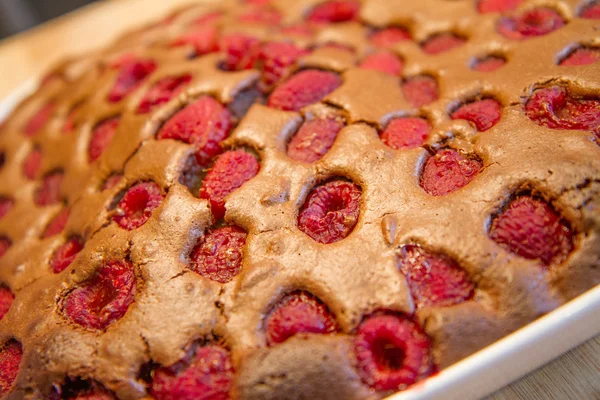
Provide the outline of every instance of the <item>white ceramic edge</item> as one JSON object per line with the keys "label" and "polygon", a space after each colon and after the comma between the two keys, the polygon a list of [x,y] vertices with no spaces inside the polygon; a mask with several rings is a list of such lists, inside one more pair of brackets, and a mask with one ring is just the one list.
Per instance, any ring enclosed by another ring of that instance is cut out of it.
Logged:
{"label": "white ceramic edge", "polygon": [[20,85],[20,86],[10,94],[4,98],[0,100],[0,124],[7,117],[16,106],[37,88],[38,84],[38,79],[32,78]]}

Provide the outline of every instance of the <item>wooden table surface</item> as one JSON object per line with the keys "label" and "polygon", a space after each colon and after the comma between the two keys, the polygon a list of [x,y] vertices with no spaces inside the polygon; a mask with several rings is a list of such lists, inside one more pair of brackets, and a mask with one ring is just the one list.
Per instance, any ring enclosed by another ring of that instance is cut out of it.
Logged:
{"label": "wooden table surface", "polygon": [[[68,55],[80,53],[107,44],[126,28],[154,20],[158,18],[174,7],[195,2],[191,0],[105,0],[53,21],[35,29],[0,42],[0,64],[4,77],[0,82],[0,99],[4,98],[28,79],[41,75],[49,64],[55,62]],[[520,380],[490,396],[487,400],[546,399],[575,400],[600,399],[600,335]]]}

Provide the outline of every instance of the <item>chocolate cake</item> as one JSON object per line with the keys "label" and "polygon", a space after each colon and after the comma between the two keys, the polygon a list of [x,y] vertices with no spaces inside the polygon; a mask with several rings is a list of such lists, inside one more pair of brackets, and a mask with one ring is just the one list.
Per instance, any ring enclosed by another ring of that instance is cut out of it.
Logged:
{"label": "chocolate cake", "polygon": [[0,213],[0,397],[15,399],[376,399],[404,390],[538,318],[600,283],[600,3],[596,1],[446,0],[301,0],[246,0],[192,5],[154,24],[128,33],[107,49],[68,60],[51,70],[31,96],[18,106],[1,126]]}

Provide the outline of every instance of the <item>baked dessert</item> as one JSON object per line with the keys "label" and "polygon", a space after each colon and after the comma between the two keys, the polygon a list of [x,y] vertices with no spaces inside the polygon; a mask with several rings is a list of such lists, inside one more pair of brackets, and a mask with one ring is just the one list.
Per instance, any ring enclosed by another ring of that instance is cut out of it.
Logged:
{"label": "baked dessert", "polygon": [[0,308],[0,396],[11,399],[356,399],[379,398],[408,388],[572,299],[600,282],[600,92],[598,20],[600,3],[585,1],[426,0],[409,2],[387,0],[277,1],[251,0],[192,5],[157,23],[127,34],[110,48],[68,61],[50,71],[39,87],[1,126]]}

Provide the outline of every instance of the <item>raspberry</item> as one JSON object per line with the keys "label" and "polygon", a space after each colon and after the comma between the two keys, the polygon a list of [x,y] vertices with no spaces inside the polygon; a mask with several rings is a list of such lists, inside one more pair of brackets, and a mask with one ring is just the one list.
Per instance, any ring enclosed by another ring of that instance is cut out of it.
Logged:
{"label": "raspberry", "polygon": [[35,135],[39,130],[43,128],[50,119],[54,112],[55,108],[55,104],[51,102],[42,107],[29,119],[24,128],[24,132],[26,136],[30,137]]}
{"label": "raspberry", "polygon": [[0,237],[0,258],[7,252],[10,247],[11,247],[12,243],[9,238],[4,237]]}
{"label": "raspberry", "polygon": [[83,249],[84,245],[83,241],[79,238],[72,238],[58,248],[55,252],[50,263],[50,267],[54,273],[59,273],[66,269],[72,262],[80,251]]}
{"label": "raspberry", "polygon": [[98,125],[93,130],[89,147],[88,152],[90,162],[97,160],[103,153],[110,144],[120,122],[120,118],[118,117],[103,121]]}
{"label": "raspberry", "polygon": [[596,48],[579,48],[572,52],[559,63],[559,65],[564,66],[569,66],[588,65],[600,61],[600,49]]}
{"label": "raspberry", "polygon": [[458,119],[463,119],[468,121],[474,125],[481,132],[487,131],[492,127],[500,120],[502,109],[501,103],[493,99],[484,99],[465,104],[461,106],[451,114],[451,118],[455,120]]}
{"label": "raspberry", "polygon": [[10,392],[13,383],[17,376],[23,353],[21,344],[18,341],[11,339],[0,348],[0,396],[4,396]]}
{"label": "raspberry", "polygon": [[246,232],[237,227],[227,226],[209,232],[198,241],[190,256],[191,260],[191,269],[203,276],[214,281],[222,283],[227,283],[240,273],[242,267],[243,249],[245,245],[247,236]]}
{"label": "raspberry", "polygon": [[465,157],[464,155],[453,149],[445,149],[440,151],[433,156],[429,157],[425,163],[420,180],[421,187],[429,194],[433,196],[442,196],[453,192],[465,186],[476,177],[483,167],[482,163],[478,160]]}
{"label": "raspberry", "polygon": [[48,238],[56,235],[62,232],[67,223],[69,215],[69,209],[65,208],[55,216],[50,222],[47,226],[41,238]]}
{"label": "raspberry", "polygon": [[552,9],[548,8],[536,8],[528,11],[517,17],[504,17],[500,19],[497,28],[498,32],[507,38],[517,40],[522,40],[548,34],[562,27],[565,23],[564,19],[559,13]]}
{"label": "raspberry", "polygon": [[122,175],[118,174],[113,174],[105,181],[102,187],[103,192],[104,191],[109,190],[113,188],[121,181],[122,177]]}
{"label": "raspberry", "polygon": [[600,4],[597,0],[583,9],[580,15],[581,18],[592,19],[600,19]]}
{"label": "raspberry", "polygon": [[566,130],[588,130],[596,134],[600,134],[600,99],[587,99],[577,98],[571,95],[566,88],[558,86],[546,88],[536,90],[526,104],[525,111],[528,117],[534,122],[539,125],[553,129]]}
{"label": "raspberry", "polygon": [[137,59],[136,55],[133,53],[123,53],[108,64],[108,67],[112,69],[120,69],[127,65],[127,64],[131,64],[135,62]]}
{"label": "raspberry", "polygon": [[394,54],[390,52],[385,51],[381,51],[376,53],[371,54],[363,59],[359,66],[360,68],[380,71],[391,75],[396,76],[400,74],[403,68],[403,61]]}
{"label": "raspberry", "polygon": [[477,71],[482,72],[491,72],[496,70],[500,68],[506,64],[506,59],[499,57],[491,56],[486,58],[476,61],[472,68]]}
{"label": "raspberry", "polygon": [[574,234],[565,221],[544,201],[528,196],[522,196],[511,202],[505,210],[492,221],[489,237],[506,250],[528,259],[540,259],[544,265],[557,264],[565,260],[573,248]]}
{"label": "raspberry", "polygon": [[463,38],[450,33],[443,33],[434,36],[430,38],[424,43],[423,42],[422,48],[425,53],[433,55],[448,51],[463,45],[467,40]]}
{"label": "raspberry", "polygon": [[335,119],[314,119],[304,123],[288,145],[287,149],[287,153],[289,157],[297,161],[309,163],[314,163],[322,158],[332,146],[340,130],[344,127],[343,123]]}
{"label": "raspberry", "polygon": [[353,183],[341,180],[333,180],[314,188],[308,196],[299,213],[298,224],[299,229],[319,243],[328,244],[342,240],[352,232],[359,218],[360,210],[361,189]]}
{"label": "raspberry", "polygon": [[374,33],[370,36],[370,40],[373,45],[379,47],[384,47],[386,48],[391,47],[400,42],[411,39],[411,35],[406,29],[398,27],[388,27],[390,28],[385,28]]}
{"label": "raspberry", "polygon": [[357,19],[360,9],[360,2],[353,0],[333,0],[317,5],[311,10],[306,18],[307,21],[321,23],[331,23],[344,22]]}
{"label": "raspberry", "polygon": [[416,323],[403,316],[387,314],[380,314],[368,318],[359,325],[354,342],[354,350],[358,364],[359,373],[364,383],[377,390],[401,390],[428,376],[432,371],[432,358],[430,352],[430,340]]}
{"label": "raspberry", "polygon": [[259,7],[247,12],[239,17],[239,22],[252,23],[261,23],[271,25],[278,25],[282,17],[280,13],[272,8],[266,7]]}
{"label": "raspberry", "polygon": [[264,6],[269,4],[271,0],[244,0],[245,3],[259,6]]}
{"label": "raspberry", "polygon": [[196,347],[187,357],[170,367],[161,367],[153,371],[153,378],[150,388],[150,393],[155,400],[226,400],[230,398],[229,393],[233,386],[234,370],[228,350],[216,345],[210,344],[202,347]]}
{"label": "raspberry", "polygon": [[189,45],[193,46],[196,56],[200,56],[206,54],[218,51],[219,47],[218,42],[218,32],[215,26],[204,26],[198,27],[191,31],[179,37],[171,43],[171,47],[179,47]]}
{"label": "raspberry", "polygon": [[0,322],[8,312],[14,300],[14,296],[11,291],[7,287],[0,285]]}
{"label": "raspberry", "polygon": [[46,206],[58,203],[61,199],[61,188],[63,177],[63,173],[59,171],[50,174],[44,177],[42,184],[36,191],[34,195],[34,201],[36,205],[41,206]]}
{"label": "raspberry", "polygon": [[283,342],[298,333],[325,334],[335,333],[338,329],[335,319],[331,314],[325,304],[311,294],[301,291],[295,291],[284,297],[268,316],[265,322],[265,326],[267,343],[270,346]]}
{"label": "raspberry", "polygon": [[222,149],[220,143],[228,137],[233,124],[231,115],[228,109],[211,97],[207,96],[203,96],[180,111],[165,123],[158,135],[158,139],[177,139],[194,145],[196,152],[196,156],[197,160],[200,165],[207,166],[212,158],[221,153]]}
{"label": "raspberry", "polygon": [[160,206],[164,197],[159,187],[155,183],[147,182],[143,182],[135,185],[128,190],[118,205],[118,214],[112,218],[122,228],[128,230],[134,230],[144,225],[151,216],[154,210]]}
{"label": "raspberry", "polygon": [[69,293],[64,301],[63,310],[69,320],[88,329],[101,330],[123,317],[134,300],[136,289],[136,278],[132,264],[128,260],[111,262],[101,267],[96,275]]}
{"label": "raspberry", "polygon": [[479,0],[477,4],[477,8],[480,13],[502,13],[515,10],[524,0]]}
{"label": "raspberry", "polygon": [[138,88],[142,83],[157,67],[156,63],[152,60],[143,60],[132,58],[128,58],[119,65],[120,71],[115,83],[108,96],[108,101],[114,103],[121,101],[123,99]]}
{"label": "raspberry", "polygon": [[268,105],[275,108],[288,111],[299,111],[304,107],[320,101],[329,94],[339,87],[342,83],[340,77],[335,73],[316,70],[305,70],[295,75],[275,89],[268,99]]}
{"label": "raspberry", "polygon": [[153,85],[145,95],[138,106],[137,113],[140,114],[146,114],[163,104],[169,101],[183,90],[184,86],[188,84],[192,79],[192,75],[181,75],[183,76],[171,77],[167,77],[162,79]]}
{"label": "raspberry", "polygon": [[407,100],[413,107],[418,108],[429,104],[435,101],[439,98],[439,89],[436,81],[433,77],[427,76],[416,76],[405,81],[402,86],[402,90],[404,95]]}
{"label": "raspberry", "polygon": [[0,219],[4,217],[12,208],[14,205],[14,201],[8,198],[0,197]]}
{"label": "raspberry", "polygon": [[285,77],[298,58],[308,54],[308,51],[291,43],[281,42],[271,42],[263,45],[259,57],[263,72],[262,77],[262,82],[266,89],[268,89]]}
{"label": "raspberry", "polygon": [[199,196],[200,198],[209,200],[212,212],[215,220],[223,219],[226,209],[225,205],[227,196],[257,174],[260,168],[259,164],[255,157],[243,150],[236,150],[226,152],[219,156],[216,160],[212,168],[207,174],[200,189]]}
{"label": "raspberry", "polygon": [[426,140],[431,130],[430,124],[424,118],[399,118],[390,122],[384,131],[381,135],[381,139],[385,144],[394,149],[412,149],[421,146]]}
{"label": "raspberry", "polygon": [[23,162],[23,173],[29,180],[33,180],[37,179],[40,170],[41,164],[42,152],[38,149],[34,149],[26,157]]}
{"label": "raspberry", "polygon": [[222,38],[219,46],[221,51],[225,53],[225,60],[223,61],[222,68],[228,71],[235,71],[249,69],[253,68],[254,64],[258,60],[261,45],[260,40],[254,37],[242,34],[232,34]]}

